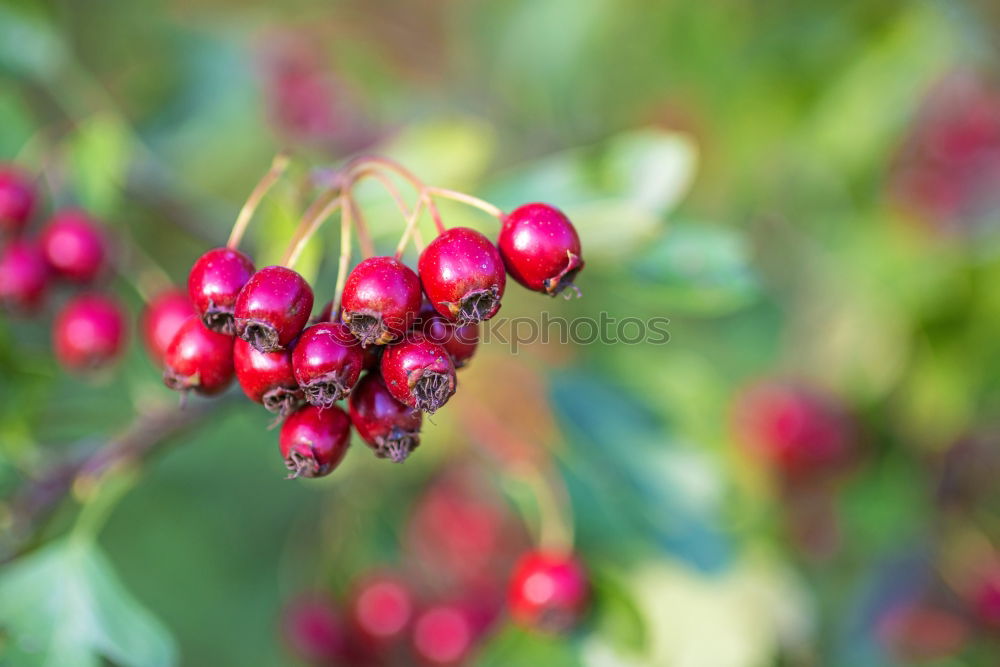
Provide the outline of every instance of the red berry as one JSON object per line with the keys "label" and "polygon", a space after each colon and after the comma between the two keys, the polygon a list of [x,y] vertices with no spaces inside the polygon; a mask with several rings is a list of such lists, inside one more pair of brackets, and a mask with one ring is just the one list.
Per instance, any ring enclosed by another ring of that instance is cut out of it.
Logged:
{"label": "red berry", "polygon": [[1000,569],[995,569],[978,582],[973,594],[973,611],[979,623],[989,630],[995,632],[1000,632]]}
{"label": "red berry", "polygon": [[98,368],[115,359],[122,350],[126,337],[126,317],[123,309],[116,300],[97,294],[84,294],[74,298],[65,305],[56,318],[53,330],[53,339],[56,357],[65,368],[72,371],[84,371]]}
{"label": "red berry", "polygon": [[373,257],[360,262],[347,277],[342,297],[342,320],[365,346],[387,344],[403,336],[418,314],[422,299],[420,279],[415,272],[398,260],[390,257]]}
{"label": "red berry", "polygon": [[462,663],[472,649],[475,632],[472,621],[461,606],[449,604],[438,604],[423,611],[418,617],[414,625],[413,638],[414,649],[421,659],[433,664],[445,664],[450,665]]}
{"label": "red berry", "polygon": [[506,282],[506,272],[499,251],[484,235],[472,229],[457,227],[443,232],[429,244],[421,254],[418,264],[420,278],[424,291],[433,307],[442,315],[461,324],[473,323],[492,318],[499,309]]}
{"label": "red berry", "polygon": [[282,615],[282,633],[286,643],[295,656],[305,661],[328,664],[344,659],[348,650],[348,633],[333,603],[327,596],[320,593],[303,595],[290,602],[285,608]]}
{"label": "red berry", "polygon": [[464,367],[474,354],[478,346],[480,331],[480,323],[474,323],[462,325],[449,321],[438,313],[429,303],[425,302],[421,310],[418,323],[414,328],[422,333],[427,340],[443,347],[448,353],[456,369]]}
{"label": "red berry", "polygon": [[211,331],[205,327],[198,315],[191,315],[180,328],[165,352],[163,382],[172,389],[180,391],[192,390],[205,395],[214,395],[224,390],[230,383],[234,374],[233,347],[234,337]]}
{"label": "red berry", "polygon": [[584,265],[579,237],[576,230],[568,218],[557,208],[540,203],[522,205],[505,217],[498,241],[498,246],[508,273],[518,282],[529,289],[555,296],[569,286],[579,293],[572,281]]}
{"label": "red berry", "polygon": [[148,303],[141,317],[140,327],[148,354],[155,363],[162,365],[166,350],[182,325],[194,312],[187,295],[183,290],[172,288],[159,293]]}
{"label": "red berry", "polygon": [[350,440],[350,420],[347,414],[338,407],[322,408],[307,405],[290,415],[285,421],[280,431],[279,442],[280,453],[285,460],[285,465],[291,472],[289,478],[305,477],[310,478],[325,476],[333,471],[344,457]]}
{"label": "red berry", "polygon": [[30,218],[36,202],[36,193],[35,186],[28,177],[19,170],[11,165],[0,165],[0,231],[16,233],[22,230]]}
{"label": "red berry", "polygon": [[244,286],[237,298],[234,311],[237,335],[248,342],[261,352],[271,352],[287,347],[301,332],[308,320],[313,306],[313,291],[303,277],[293,270],[280,266],[270,266],[257,271]]}
{"label": "red berry", "polygon": [[896,604],[883,613],[875,625],[876,635],[891,655],[901,664],[925,664],[930,661],[940,661],[960,653],[967,643],[970,635],[970,629],[965,619],[942,606],[928,601],[916,600]]}
{"label": "red berry", "polygon": [[388,391],[399,401],[409,406],[431,413],[443,406],[454,393],[456,388],[456,379],[454,365],[444,348],[429,341],[419,334],[413,334],[403,341],[387,347],[383,354],[380,368]]}
{"label": "red berry", "polygon": [[223,247],[209,250],[194,263],[188,277],[188,292],[191,303],[207,328],[215,332],[230,335],[235,335],[233,312],[238,294],[254,273],[255,269],[251,259],[239,251]]}
{"label": "red berry", "polygon": [[323,322],[309,327],[302,332],[292,357],[295,379],[304,392],[309,404],[321,407],[329,407],[349,394],[357,383],[365,362],[365,355],[360,345],[344,324],[337,322]]}
{"label": "red berry", "polygon": [[834,400],[813,390],[780,381],[761,381],[745,390],[737,399],[734,412],[734,424],[738,438],[757,456],[762,458],[791,480],[839,471],[848,461],[854,449],[854,436],[852,424]]}
{"label": "red berry", "polygon": [[98,275],[104,266],[107,252],[104,234],[97,224],[82,211],[70,209],[57,212],[43,229],[40,239],[40,244],[47,262],[57,274],[76,282],[83,283],[91,281]]}
{"label": "red berry", "polygon": [[358,384],[349,399],[349,411],[353,425],[366,444],[375,451],[376,457],[387,458],[398,463],[404,461],[407,457],[420,443],[420,431],[422,423],[422,412],[401,403],[390,394],[381,376],[374,372],[369,372]]}
{"label": "red berry", "polygon": [[292,365],[292,351],[287,349],[267,353],[259,352],[248,343],[237,338],[233,347],[233,361],[237,380],[247,397],[254,402],[261,403],[270,412],[285,416],[290,414],[302,404],[304,398],[302,390],[295,381]]}
{"label": "red berry", "polygon": [[30,311],[36,308],[42,300],[48,284],[49,270],[39,248],[33,243],[26,240],[16,240],[10,242],[0,253],[0,302],[16,310]]}
{"label": "red berry", "polygon": [[586,609],[589,596],[589,582],[583,566],[571,556],[535,551],[527,554],[520,559],[516,566],[508,588],[508,603],[512,619],[522,626],[549,632],[560,632],[570,629],[579,621]]}
{"label": "red berry", "polygon": [[410,590],[401,578],[386,574],[374,574],[367,577],[357,585],[352,597],[351,612],[353,624],[366,636],[382,644],[389,643],[399,638],[409,626],[414,610],[413,596]]}

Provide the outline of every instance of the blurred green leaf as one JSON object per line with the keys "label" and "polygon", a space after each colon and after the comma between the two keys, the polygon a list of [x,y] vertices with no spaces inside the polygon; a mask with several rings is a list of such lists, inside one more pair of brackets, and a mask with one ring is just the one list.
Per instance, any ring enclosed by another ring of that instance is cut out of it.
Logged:
{"label": "blurred green leaf", "polygon": [[24,145],[35,131],[35,124],[29,115],[29,111],[14,89],[2,88],[0,92],[0,155],[7,156],[15,155]]}
{"label": "blurred green leaf", "polygon": [[475,660],[476,667],[507,667],[513,665],[544,665],[548,667],[573,667],[582,663],[569,643],[560,638],[525,632],[512,625],[508,625],[493,635],[481,650]]}
{"label": "blurred green leaf", "polygon": [[748,305],[760,295],[760,283],[750,264],[750,251],[746,238],[734,231],[720,226],[687,223],[673,225],[663,238],[637,258],[632,266],[635,277],[644,285],[657,290],[657,300],[662,301],[670,312],[681,311],[703,315],[721,315]]}
{"label": "blurred green leaf", "polygon": [[42,80],[50,78],[66,62],[66,52],[64,46],[58,35],[42,17],[20,12],[7,5],[0,5],[0,68],[9,70],[16,74],[27,76]]}
{"label": "blurred green leaf", "polygon": [[642,616],[625,582],[620,580],[610,571],[591,568],[591,582],[596,601],[594,622],[595,632],[619,650],[631,654],[644,652],[647,645],[647,630]]}
{"label": "blurred green leaf", "polygon": [[107,113],[100,113],[81,122],[68,142],[72,174],[72,180],[80,204],[97,216],[107,216],[116,208],[133,150],[130,131],[124,126],[121,117]]}
{"label": "blurred green leaf", "polygon": [[475,185],[492,158],[495,150],[496,138],[492,127],[484,120],[472,117],[457,116],[445,118],[435,118],[409,125],[378,150],[401,162],[428,184],[450,188],[458,188]]}
{"label": "blurred green leaf", "polygon": [[63,540],[10,565],[0,575],[0,624],[9,637],[7,643],[0,646],[17,660],[10,664],[66,667],[100,665],[103,659],[128,667],[153,667],[177,664],[176,647],[167,630],[123,588],[111,566],[93,543],[86,541]]}
{"label": "blurred green leaf", "polygon": [[[249,236],[253,238],[259,266],[278,265],[281,261],[289,242],[298,226],[301,218],[295,202],[293,188],[280,186],[275,188],[262,203],[249,229]],[[301,254],[295,268],[309,283],[314,283],[319,273],[320,264],[324,256],[335,266],[339,245],[339,214],[331,217],[311,239]],[[324,297],[324,290],[318,289],[317,301]],[[332,297],[332,286],[327,290]]]}
{"label": "blurred green leaf", "polygon": [[663,214],[674,208],[692,186],[697,165],[698,151],[692,140],[686,135],[650,128],[616,135],[609,144],[603,165],[609,189],[643,210]]}

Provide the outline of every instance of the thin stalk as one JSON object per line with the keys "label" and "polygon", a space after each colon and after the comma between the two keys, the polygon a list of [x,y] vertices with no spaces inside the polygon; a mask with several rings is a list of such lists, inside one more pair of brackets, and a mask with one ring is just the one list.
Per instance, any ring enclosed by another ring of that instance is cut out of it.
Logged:
{"label": "thin stalk", "polygon": [[308,242],[323,223],[327,219],[341,206],[342,200],[338,190],[325,193],[338,192],[336,197],[327,201],[327,198],[321,195],[309,208],[303,216],[298,228],[287,248],[281,263],[290,268],[295,264]]}
{"label": "thin stalk", "polygon": [[407,221],[405,229],[397,246],[394,256],[398,261],[401,257],[412,234],[416,231],[417,225],[422,213],[426,202],[426,198],[422,197],[413,208]]}
{"label": "thin stalk", "polygon": [[268,171],[257,184],[254,188],[241,209],[227,241],[227,248],[234,249],[238,247],[254,214],[263,198],[271,188],[280,178],[289,166],[290,158],[286,152],[280,152],[274,158]]}
{"label": "thin stalk", "polygon": [[[362,155],[350,161],[345,169],[350,172],[361,171],[365,168],[373,165],[395,172],[411,183],[422,197],[428,187],[412,172],[404,166],[396,161],[382,156],[370,155]],[[439,234],[446,231],[439,211],[435,203],[428,198],[427,206]]]}
{"label": "thin stalk", "polygon": [[358,240],[362,255],[366,259],[372,257],[375,253],[374,245],[367,225],[364,219],[362,211],[354,198],[350,196],[350,207],[355,227],[358,233]]}
{"label": "thin stalk", "polygon": [[425,191],[431,195],[437,196],[459,202],[481,210],[501,221],[503,220],[504,214],[502,210],[494,205],[482,199],[460,192],[443,188],[435,187],[426,187]]}
{"label": "thin stalk", "polygon": [[331,313],[334,318],[339,310],[342,292],[346,281],[347,272],[351,251],[351,241],[352,213],[354,209],[354,205],[349,193],[345,191],[341,196],[341,229],[340,252],[334,298]]}

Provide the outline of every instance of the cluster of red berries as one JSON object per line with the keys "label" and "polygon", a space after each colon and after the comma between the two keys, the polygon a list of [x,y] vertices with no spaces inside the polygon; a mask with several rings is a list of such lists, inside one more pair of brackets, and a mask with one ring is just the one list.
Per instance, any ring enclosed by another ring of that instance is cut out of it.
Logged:
{"label": "cluster of red berries", "polygon": [[[250,257],[231,246],[209,250],[195,262],[188,276],[188,297],[196,313],[182,324],[164,351],[164,382],[173,389],[211,395],[224,390],[235,376],[247,396],[285,419],[279,437],[281,454],[293,477],[319,477],[330,473],[341,461],[348,445],[351,425],[377,456],[401,463],[419,443],[423,413],[435,413],[456,392],[456,370],[468,363],[478,344],[480,323],[494,316],[500,307],[508,274],[529,289],[552,295],[567,289],[583,266],[579,236],[568,218],[555,207],[530,203],[502,216],[502,227],[497,245],[477,230],[461,227],[445,229],[421,251],[417,272],[392,255],[370,257],[357,264],[346,277],[336,310],[324,312],[308,327],[314,303],[313,289],[299,273],[282,265],[256,269]],[[349,397],[347,413],[335,404]]]}
{"label": "cluster of red berries", "polygon": [[[59,280],[75,287],[90,287],[109,271],[109,245],[107,236],[98,223],[80,209],[55,210],[37,236],[29,236],[28,229],[36,211],[39,197],[33,180],[13,166],[0,166],[0,234],[5,242],[0,254],[0,301],[9,311],[32,314],[40,308],[50,290]],[[70,371],[90,371],[104,366],[115,359],[125,346],[127,334],[125,309],[116,298],[102,292],[88,290],[73,296],[62,304],[56,316],[53,331],[53,346],[57,360]]]}

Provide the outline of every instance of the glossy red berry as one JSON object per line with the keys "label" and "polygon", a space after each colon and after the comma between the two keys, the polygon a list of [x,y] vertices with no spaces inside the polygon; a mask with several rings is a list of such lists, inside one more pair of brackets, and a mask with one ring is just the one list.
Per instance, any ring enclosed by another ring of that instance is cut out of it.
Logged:
{"label": "glossy red berry", "polygon": [[508,273],[518,282],[529,289],[555,296],[568,287],[578,291],[572,282],[584,265],[578,233],[568,218],[557,208],[541,203],[533,203],[522,206],[505,216],[498,241],[498,246]]}
{"label": "glossy red berry", "polygon": [[243,287],[255,272],[255,268],[250,258],[244,254],[234,249],[222,247],[207,251],[194,263],[188,277],[188,294],[191,303],[207,328],[215,332],[235,336],[235,328],[233,313],[237,297]]}
{"label": "glossy red berry", "polygon": [[390,574],[378,573],[367,576],[356,586],[352,596],[350,611],[353,625],[364,635],[380,644],[390,643],[402,636],[409,626],[414,612],[414,604],[413,595],[403,579]]}
{"label": "glossy red berry", "polygon": [[29,178],[19,170],[11,165],[0,165],[0,231],[12,233],[20,232],[29,220],[34,209],[36,200],[36,188]]}
{"label": "glossy red berry", "polygon": [[512,619],[522,626],[548,632],[561,632],[572,628],[580,619],[585,612],[589,596],[589,584],[587,575],[582,565],[573,556],[535,551],[527,554],[520,559],[516,566],[508,587],[508,605]]}
{"label": "glossy red berry", "polygon": [[401,403],[390,394],[380,374],[370,371],[359,383],[351,394],[349,401],[349,411],[353,425],[366,444],[371,448],[379,458],[388,458],[395,462],[402,462],[420,444],[420,431],[422,423],[422,413],[418,410]]}
{"label": "glossy red berry", "polygon": [[413,635],[413,647],[419,658],[431,664],[448,665],[462,664],[472,650],[475,637],[475,630],[472,620],[462,606],[451,604],[437,604],[422,611],[415,621]]}
{"label": "glossy red berry", "polygon": [[121,352],[126,341],[126,316],[124,310],[116,300],[100,294],[84,294],[74,298],[65,305],[57,316],[53,328],[53,340],[56,357],[65,368],[72,371],[86,371],[96,369],[114,360]]}
{"label": "glossy red berry", "polygon": [[172,389],[180,391],[192,390],[205,395],[212,395],[220,393],[230,384],[234,375],[233,347],[234,343],[233,337],[208,330],[197,315],[192,315],[182,325],[167,348],[164,360],[163,382]]}
{"label": "glossy red berry", "polygon": [[309,327],[303,331],[292,356],[295,379],[304,392],[309,404],[321,407],[329,407],[349,394],[357,383],[365,362],[365,355],[359,342],[344,325],[338,322],[323,322]]}
{"label": "glossy red berry", "polygon": [[258,351],[243,339],[236,339],[233,348],[233,360],[237,381],[247,397],[254,402],[261,403],[269,411],[285,417],[301,406],[304,400],[303,392],[296,382],[292,365],[292,351],[288,349],[265,353]]}
{"label": "glossy red berry", "polygon": [[422,297],[420,279],[414,271],[398,260],[391,257],[373,257],[360,262],[347,277],[342,298],[342,320],[365,347],[372,344],[383,345],[399,339],[414,322],[420,309]]}
{"label": "glossy red berry", "polygon": [[104,267],[107,255],[107,244],[104,234],[99,225],[84,212],[73,209],[67,209],[56,213],[43,230],[40,237],[40,246],[48,264],[59,275],[75,282],[84,283],[92,281]]}
{"label": "glossy red berry", "polygon": [[424,336],[429,341],[442,346],[448,353],[456,369],[463,368],[474,355],[478,345],[480,334],[480,323],[473,323],[462,325],[449,321],[438,313],[430,304],[425,302],[421,310],[418,322],[414,329],[419,330]]}
{"label": "glossy red berry", "polygon": [[737,399],[734,411],[734,425],[737,439],[746,445],[753,454],[762,459],[788,478],[795,480],[840,471],[853,455],[855,435],[852,423],[834,399],[816,391],[787,382],[768,380],[758,382],[744,390]]}
{"label": "glossy red berry", "polygon": [[282,612],[282,635],[287,645],[294,655],[300,659],[311,663],[334,664],[345,658],[348,651],[348,632],[330,597],[320,593],[303,594],[290,602]]}
{"label": "glossy red berry", "polygon": [[194,312],[187,295],[182,289],[170,288],[156,295],[147,305],[143,312],[140,323],[140,328],[148,354],[154,362],[161,365],[167,349],[177,332],[183,324]]}
{"label": "glossy red berry", "polygon": [[478,322],[493,317],[499,309],[506,282],[506,272],[499,251],[483,234],[468,228],[456,227],[443,232],[429,244],[420,255],[418,266],[421,283],[429,301],[438,312],[450,320],[465,324]]}
{"label": "glossy red berry", "polygon": [[307,405],[290,415],[285,421],[281,429],[279,439],[279,449],[287,467],[291,472],[289,478],[305,477],[310,478],[325,476],[333,471],[344,457],[350,440],[350,419],[344,411],[337,407],[323,408]]}
{"label": "glossy red berry", "polygon": [[409,406],[431,413],[443,406],[455,392],[456,386],[455,369],[450,357],[444,348],[427,340],[418,334],[413,334],[403,341],[387,347],[383,353],[380,370],[388,390],[397,400]]}
{"label": "glossy red berry", "polygon": [[280,266],[270,266],[257,271],[242,289],[236,301],[234,313],[237,335],[262,352],[270,352],[285,348],[301,333],[309,318],[313,305],[313,291],[302,276],[293,270]]}
{"label": "glossy red berry", "polygon": [[0,302],[13,310],[32,311],[41,303],[48,285],[49,270],[40,250],[34,243],[26,240],[16,240],[10,242],[0,253]]}

